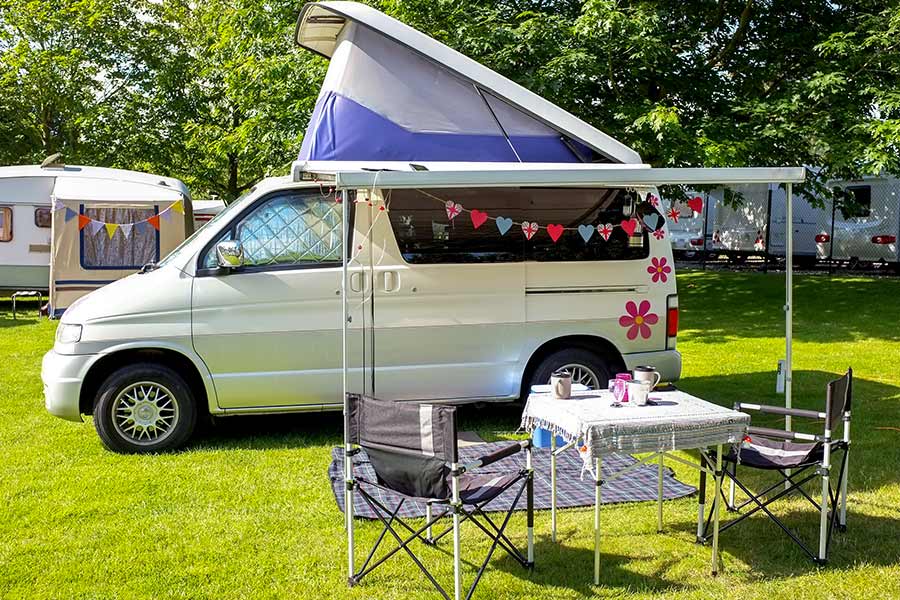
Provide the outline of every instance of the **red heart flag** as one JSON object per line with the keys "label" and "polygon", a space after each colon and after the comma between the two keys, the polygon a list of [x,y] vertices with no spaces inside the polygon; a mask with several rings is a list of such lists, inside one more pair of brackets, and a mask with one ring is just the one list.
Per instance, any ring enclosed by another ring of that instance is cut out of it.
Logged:
{"label": "red heart flag", "polygon": [[636,219],[629,219],[621,221],[621,227],[629,236],[633,235],[637,227],[637,223]]}
{"label": "red heart flag", "polygon": [[78,224],[79,230],[81,230],[91,222],[90,218],[84,215],[79,214],[78,217]]}
{"label": "red heart flag", "polygon": [[476,209],[472,209],[470,213],[470,217],[473,225],[476,230],[483,224],[487,221],[488,217],[487,213],[480,211]]}
{"label": "red heart flag", "polygon": [[547,227],[548,233],[555,244],[564,232],[564,226],[560,224],[548,224]]}
{"label": "red heart flag", "polygon": [[160,227],[160,221],[159,216],[158,214],[147,219],[147,222],[152,226],[158,231],[159,231]]}
{"label": "red heart flag", "polygon": [[691,210],[697,213],[702,212],[703,206],[703,201],[701,197],[697,196],[690,199],[687,203]]}

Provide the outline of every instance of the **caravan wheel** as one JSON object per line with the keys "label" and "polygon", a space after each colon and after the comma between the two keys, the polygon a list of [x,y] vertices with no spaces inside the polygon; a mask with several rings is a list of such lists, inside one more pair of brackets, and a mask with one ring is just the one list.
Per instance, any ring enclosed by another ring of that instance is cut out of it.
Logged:
{"label": "caravan wheel", "polygon": [[151,363],[141,363],[125,367],[111,374],[100,388],[94,410],[94,424],[101,441],[110,450],[123,453],[152,453],[176,449],[185,443],[193,432],[197,419],[195,403],[189,387],[177,373],[168,367]]}

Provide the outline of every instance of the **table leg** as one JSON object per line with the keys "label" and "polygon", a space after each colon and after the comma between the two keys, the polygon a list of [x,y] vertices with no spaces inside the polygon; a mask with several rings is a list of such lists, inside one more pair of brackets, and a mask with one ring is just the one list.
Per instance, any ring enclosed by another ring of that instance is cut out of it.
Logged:
{"label": "table leg", "polygon": [[594,584],[599,586],[600,580],[600,515],[601,493],[601,487],[602,483],[601,472],[602,467],[601,458],[597,456],[595,464],[596,471],[595,480],[595,500],[594,523]]}
{"label": "table leg", "polygon": [[704,526],[705,508],[706,482],[707,472],[704,470],[707,466],[705,455],[706,449],[702,449],[700,455],[700,464],[701,468],[700,473],[698,491],[698,509],[697,532],[697,543],[704,543]]}
{"label": "table leg", "polygon": [[556,542],[557,536],[556,501],[556,435],[552,433],[551,440],[551,523],[551,541]]}
{"label": "table leg", "polygon": [[658,525],[657,529],[658,533],[661,533],[663,529],[663,483],[664,459],[665,453],[660,451],[658,459],[658,508],[657,512],[658,520]]}
{"label": "table leg", "polygon": [[720,443],[717,447],[715,477],[715,487],[713,505],[713,537],[712,560],[712,576],[718,575],[718,550],[719,528],[720,499],[722,491],[722,445]]}

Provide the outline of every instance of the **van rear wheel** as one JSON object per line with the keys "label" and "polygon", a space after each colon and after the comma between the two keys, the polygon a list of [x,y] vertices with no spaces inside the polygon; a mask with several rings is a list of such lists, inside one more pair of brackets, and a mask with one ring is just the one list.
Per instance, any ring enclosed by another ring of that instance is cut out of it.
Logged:
{"label": "van rear wheel", "polygon": [[94,410],[94,424],[102,443],[110,450],[122,453],[152,453],[173,450],[183,445],[193,433],[197,419],[195,402],[188,385],[176,372],[165,366],[152,363],[138,363],[118,370],[111,374],[99,389]]}
{"label": "van rear wheel", "polygon": [[560,369],[565,369],[573,375],[573,383],[582,383],[590,389],[605,389],[608,381],[612,376],[614,367],[602,357],[588,350],[576,348],[557,351],[546,357],[533,372],[528,388],[524,391],[526,396],[532,385],[544,385],[549,383],[553,372]]}

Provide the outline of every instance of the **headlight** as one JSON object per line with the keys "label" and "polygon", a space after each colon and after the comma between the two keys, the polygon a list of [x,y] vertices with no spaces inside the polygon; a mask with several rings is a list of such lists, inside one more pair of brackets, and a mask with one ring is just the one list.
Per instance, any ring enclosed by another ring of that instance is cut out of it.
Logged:
{"label": "headlight", "polygon": [[57,327],[56,340],[61,343],[66,344],[75,343],[80,341],[82,333],[82,325],[78,324],[72,324],[62,323]]}

